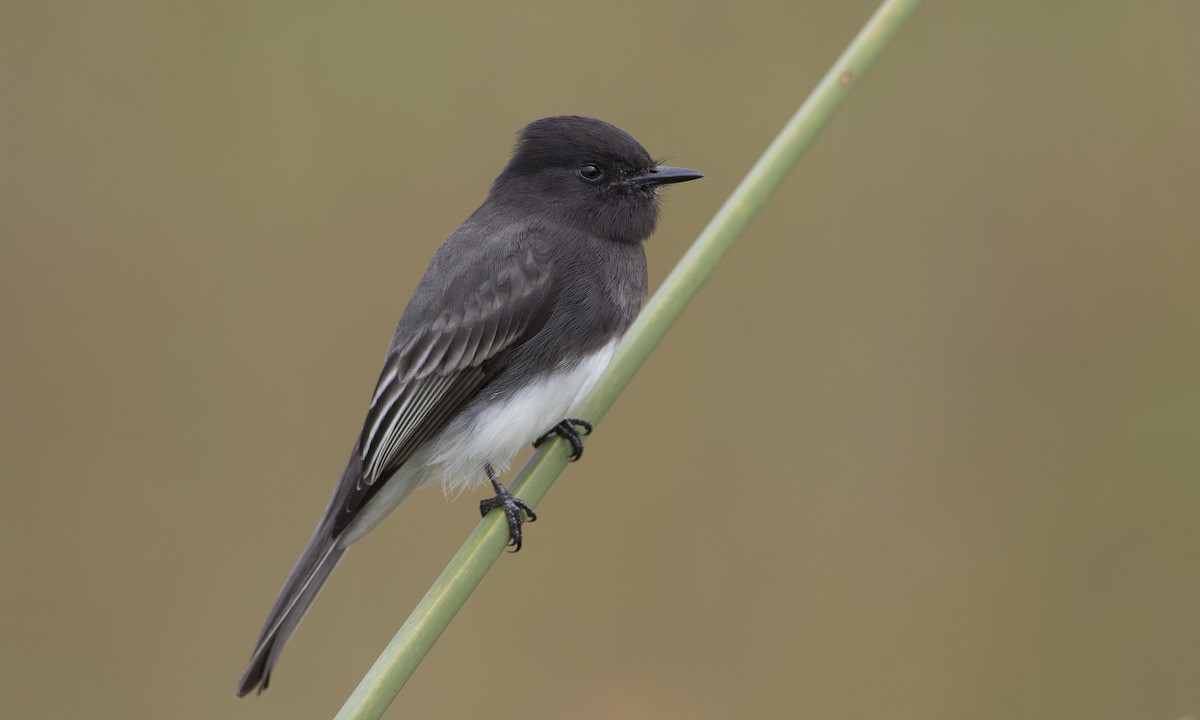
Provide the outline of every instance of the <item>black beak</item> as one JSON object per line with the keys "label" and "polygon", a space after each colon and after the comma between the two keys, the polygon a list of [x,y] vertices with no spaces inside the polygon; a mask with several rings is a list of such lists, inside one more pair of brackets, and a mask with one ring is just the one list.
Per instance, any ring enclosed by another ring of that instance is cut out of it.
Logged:
{"label": "black beak", "polygon": [[636,175],[628,178],[628,182],[635,185],[644,185],[648,184],[657,185],[683,182],[703,178],[703,173],[691,169],[659,165],[644,174]]}

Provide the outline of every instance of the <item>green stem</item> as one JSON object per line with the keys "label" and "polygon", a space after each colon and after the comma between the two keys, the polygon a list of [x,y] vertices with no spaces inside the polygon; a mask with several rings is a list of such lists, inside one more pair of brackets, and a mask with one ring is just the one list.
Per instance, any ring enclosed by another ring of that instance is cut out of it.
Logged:
{"label": "green stem", "polygon": [[[597,424],[756,213],[766,203],[792,166],[918,4],[919,0],[885,0],[736,189],[647,304],[622,343],[610,367],[576,414]],[[507,544],[508,532],[502,513],[492,513],[482,521],[441,574],[336,716],[337,720],[379,719]],[[512,484],[514,494],[535,507],[567,464],[567,455],[558,439],[542,447],[523,468]]]}

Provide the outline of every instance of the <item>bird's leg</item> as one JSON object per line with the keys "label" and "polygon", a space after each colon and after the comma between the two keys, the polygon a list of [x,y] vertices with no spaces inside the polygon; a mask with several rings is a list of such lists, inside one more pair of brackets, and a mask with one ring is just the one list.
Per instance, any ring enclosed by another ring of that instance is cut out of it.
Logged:
{"label": "bird's leg", "polygon": [[490,463],[485,463],[484,468],[496,493],[494,497],[480,501],[480,511],[482,516],[486,516],[490,511],[498,507],[502,507],[508,524],[510,537],[509,545],[514,547],[513,552],[519,551],[522,546],[522,526],[525,521],[522,515],[522,511],[527,515],[529,523],[537,520],[537,514],[523,501],[514,497],[500,481],[496,472]]}
{"label": "bird's leg", "polygon": [[577,461],[582,455],[584,447],[581,436],[591,434],[593,427],[589,421],[573,418],[566,418],[553,427],[549,432],[536,440],[533,444],[535,448],[556,436],[568,441],[572,447],[571,461]]}

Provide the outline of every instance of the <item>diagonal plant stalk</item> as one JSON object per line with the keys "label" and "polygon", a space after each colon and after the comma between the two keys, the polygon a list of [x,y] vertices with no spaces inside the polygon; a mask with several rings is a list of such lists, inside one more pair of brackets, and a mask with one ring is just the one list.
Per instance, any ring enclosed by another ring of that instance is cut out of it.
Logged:
{"label": "diagonal plant stalk", "polygon": [[[792,166],[918,4],[920,0],[885,0],[739,185],[649,301],[624,339],[610,367],[575,414],[597,424],[758,210],[765,204]],[[508,543],[508,526],[499,512],[484,518],[441,574],[336,716],[336,720],[379,719]],[[526,464],[511,485],[513,494],[535,507],[564,468],[568,457],[559,439],[544,445]]]}

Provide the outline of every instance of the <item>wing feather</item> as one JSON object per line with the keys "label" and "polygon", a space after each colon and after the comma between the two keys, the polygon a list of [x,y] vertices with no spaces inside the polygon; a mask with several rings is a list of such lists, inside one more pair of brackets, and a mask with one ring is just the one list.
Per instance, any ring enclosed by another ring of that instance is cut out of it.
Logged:
{"label": "wing feather", "polygon": [[356,448],[362,461],[362,472],[356,479],[344,478],[335,503],[343,510],[336,515],[334,534],[342,532],[363,505],[411,454],[445,425],[457,410],[488,384],[502,358],[540,330],[548,318],[554,291],[548,262],[525,246],[492,263],[482,265],[493,274],[481,277],[478,263],[465,263],[476,275],[456,278],[449,292],[437,287],[442,297],[458,297],[459,301],[449,306],[442,304],[436,311],[410,317],[419,294],[432,289],[420,287],[400,325],[383,369]]}

